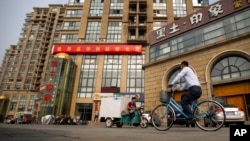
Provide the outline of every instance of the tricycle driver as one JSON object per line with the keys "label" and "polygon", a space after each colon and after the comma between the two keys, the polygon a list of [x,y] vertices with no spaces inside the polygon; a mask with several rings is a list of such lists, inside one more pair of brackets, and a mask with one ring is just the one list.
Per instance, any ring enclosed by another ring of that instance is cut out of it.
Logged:
{"label": "tricycle driver", "polygon": [[136,97],[132,97],[131,101],[127,104],[127,108],[129,112],[129,114],[131,118],[132,119],[135,115],[134,110],[135,112],[136,106]]}

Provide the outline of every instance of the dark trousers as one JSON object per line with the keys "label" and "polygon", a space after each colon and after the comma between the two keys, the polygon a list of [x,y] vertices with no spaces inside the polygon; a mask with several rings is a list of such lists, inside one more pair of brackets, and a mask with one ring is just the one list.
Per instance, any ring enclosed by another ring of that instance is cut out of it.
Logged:
{"label": "dark trousers", "polygon": [[189,106],[193,101],[198,99],[201,95],[202,94],[201,87],[199,86],[193,86],[189,88],[187,92],[182,95],[181,99],[181,103],[183,110],[183,112],[191,118],[193,118],[193,113],[190,108]]}

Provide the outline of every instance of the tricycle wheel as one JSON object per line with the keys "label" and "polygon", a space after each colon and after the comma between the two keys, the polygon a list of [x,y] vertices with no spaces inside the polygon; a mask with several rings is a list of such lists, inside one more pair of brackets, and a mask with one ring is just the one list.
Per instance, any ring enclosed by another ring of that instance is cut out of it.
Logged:
{"label": "tricycle wheel", "polygon": [[121,128],[123,125],[123,123],[121,122],[119,122],[115,125],[119,128]]}
{"label": "tricycle wheel", "polygon": [[112,119],[108,118],[110,119],[106,119],[105,124],[105,126],[109,128],[112,127],[113,123]]}
{"label": "tricycle wheel", "polygon": [[142,120],[140,122],[140,127],[143,128],[147,128],[149,124],[148,120],[146,118],[142,118]]}

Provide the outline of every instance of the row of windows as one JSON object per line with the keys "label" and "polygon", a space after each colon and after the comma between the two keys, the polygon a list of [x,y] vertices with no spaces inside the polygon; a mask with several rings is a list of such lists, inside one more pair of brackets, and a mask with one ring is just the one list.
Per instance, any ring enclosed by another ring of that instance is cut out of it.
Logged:
{"label": "row of windows", "polygon": [[[122,23],[120,22],[109,22],[108,27],[107,37],[107,41],[112,42],[119,42],[121,41]],[[86,41],[97,41],[99,38],[100,30],[101,26],[101,22],[88,22],[88,27],[86,33]],[[63,34],[61,37],[61,42],[76,42],[77,40],[78,35],[76,34]],[[69,29],[79,28],[79,22],[66,22],[64,25],[64,29],[68,28]]]}
{"label": "row of windows", "polygon": [[[78,97],[84,97],[91,98],[94,92],[95,84],[97,79],[96,78],[96,71],[98,66],[97,65],[98,59],[96,55],[87,55],[83,56],[83,63],[81,67],[80,81],[78,89]],[[143,56],[139,55],[131,55],[133,56],[129,56],[128,67],[127,88],[127,92],[143,92],[144,90],[144,73],[142,69],[142,65],[144,64],[144,54]],[[122,56],[118,55],[106,55],[104,61],[103,71],[102,82],[102,87],[120,87],[120,80],[122,65]]]}
{"label": "row of windows", "polygon": [[17,106],[18,96],[19,95],[13,95],[12,97],[8,111],[11,112],[12,112],[16,111],[16,107],[17,109],[17,111],[23,111],[25,110],[26,104],[28,101],[27,111],[32,111],[34,106],[36,97],[35,95],[31,95],[29,101],[26,99],[29,98],[25,95],[21,95],[19,102],[18,108]]}
{"label": "row of windows", "polygon": [[[119,42],[121,41],[122,23],[120,22],[109,22],[107,33],[107,37],[106,38],[108,42]],[[99,38],[99,34],[101,26],[100,24],[102,24],[99,22],[89,22],[86,34],[86,42],[90,42],[97,41]],[[72,42],[76,42],[77,40],[77,34],[66,34],[61,36],[61,42],[67,42],[65,41]],[[72,26],[68,26],[69,23],[68,22],[64,28],[64,29],[68,28],[69,29],[74,29],[79,27],[76,23],[72,23]],[[159,26],[164,25],[167,23],[165,22],[159,22],[160,24],[155,25],[154,29],[161,27]],[[144,38],[144,35],[142,35],[142,38]],[[145,33],[141,33],[139,34],[143,34]]]}
{"label": "row of windows", "polygon": [[250,32],[250,10],[249,10],[239,14],[235,15],[218,22],[215,23],[198,29],[194,29],[194,31],[186,33],[174,38],[158,44],[151,47],[150,50],[150,62],[153,62],[160,59],[165,58],[171,57],[171,56],[179,54],[189,50],[220,41],[226,39],[237,36],[244,33]]}
{"label": "row of windows", "polygon": [[[174,15],[178,17],[183,17],[187,15],[186,6],[186,1],[184,0],[174,0],[173,3]],[[109,15],[112,16],[123,16],[123,0],[113,0],[115,1],[111,1],[110,6]],[[154,16],[167,16],[166,11],[167,4],[165,0],[157,0],[153,2],[153,6]],[[103,0],[98,0],[100,1],[94,0],[96,1],[91,1],[91,5],[89,13],[90,16],[102,16],[103,12]],[[66,15],[66,17],[81,17],[82,11],[83,10],[67,10]],[[76,2],[72,2],[73,4]]]}

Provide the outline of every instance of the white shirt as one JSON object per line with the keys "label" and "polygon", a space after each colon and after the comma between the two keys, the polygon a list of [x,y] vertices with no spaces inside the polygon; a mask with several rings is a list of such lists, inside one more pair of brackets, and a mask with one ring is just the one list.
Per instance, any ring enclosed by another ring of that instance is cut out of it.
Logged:
{"label": "white shirt", "polygon": [[177,81],[183,77],[184,77],[185,81],[186,81],[184,85],[180,88],[180,90],[184,90],[189,88],[193,86],[200,86],[199,80],[198,79],[196,75],[193,70],[189,67],[184,67],[177,75],[173,80],[171,83],[172,85],[176,84]]}

